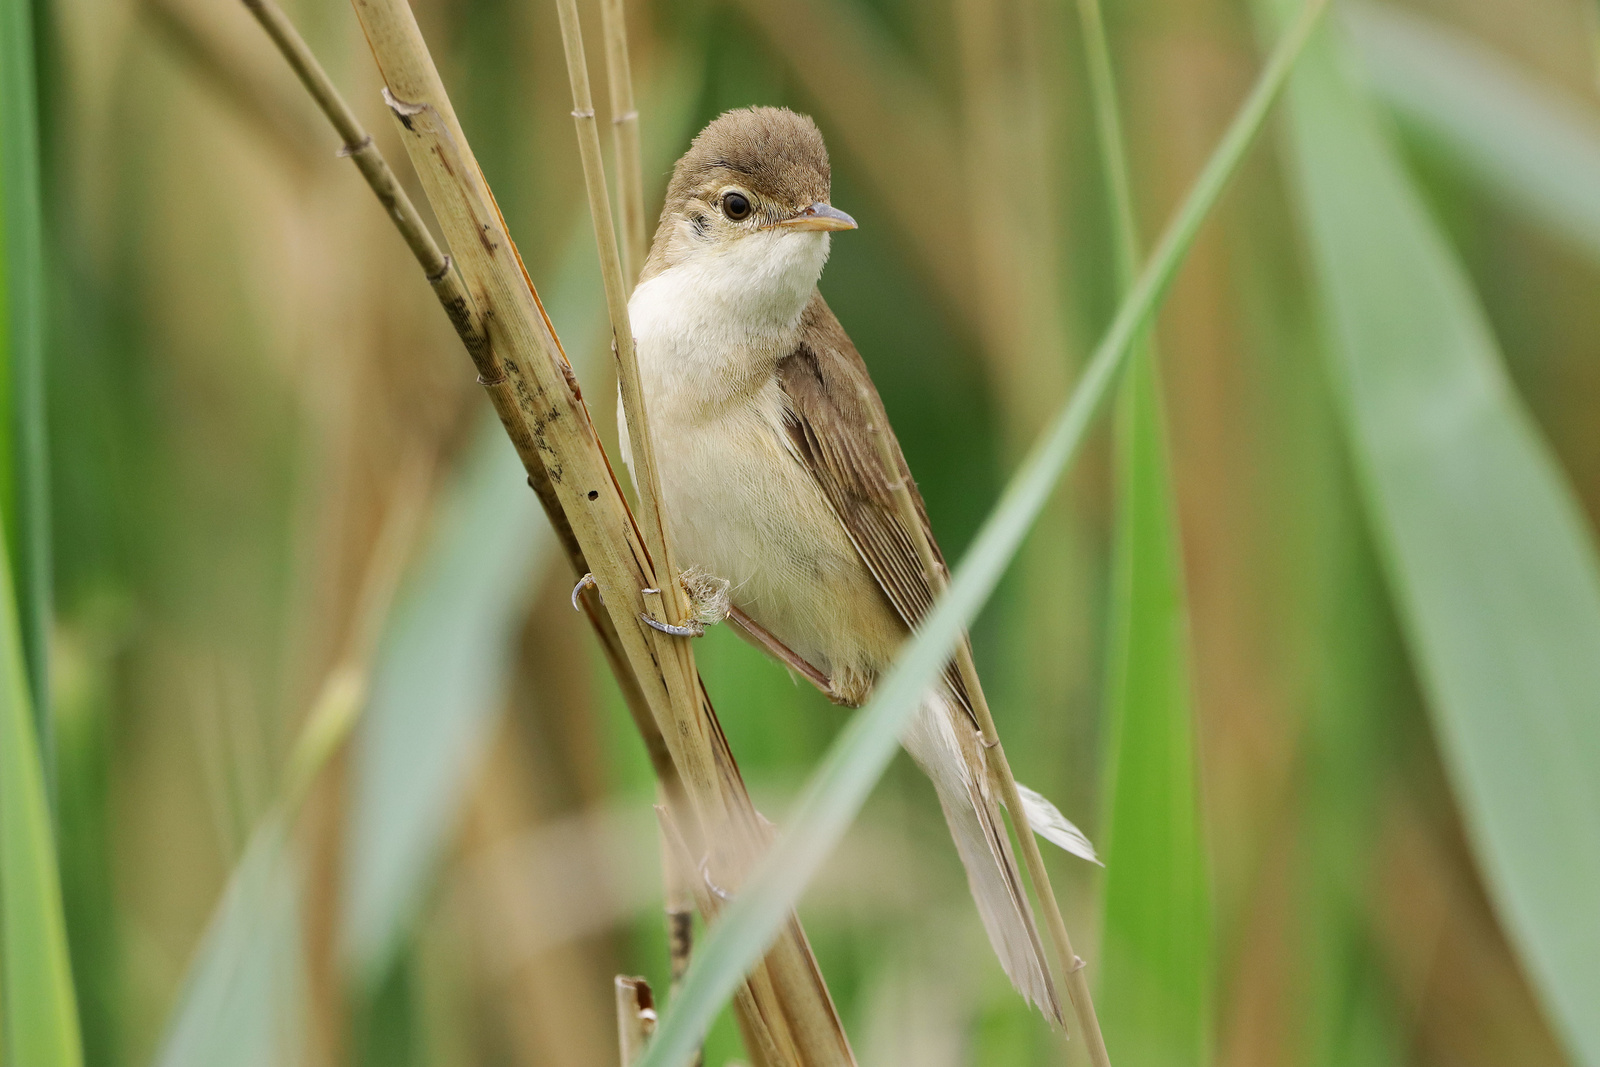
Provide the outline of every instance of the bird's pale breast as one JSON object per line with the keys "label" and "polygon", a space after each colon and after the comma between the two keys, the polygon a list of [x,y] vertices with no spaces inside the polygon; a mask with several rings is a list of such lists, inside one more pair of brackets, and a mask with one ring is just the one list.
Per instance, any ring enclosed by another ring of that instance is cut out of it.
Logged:
{"label": "bird's pale breast", "polygon": [[698,566],[732,583],[733,603],[813,665],[830,674],[842,667],[872,676],[891,659],[905,632],[816,484],[785,443],[782,395],[775,374],[782,338],[758,346],[684,327],[684,315],[640,305],[655,300],[671,301],[673,294],[641,289],[634,299],[633,314],[644,391],[651,420],[671,536],[680,567]]}

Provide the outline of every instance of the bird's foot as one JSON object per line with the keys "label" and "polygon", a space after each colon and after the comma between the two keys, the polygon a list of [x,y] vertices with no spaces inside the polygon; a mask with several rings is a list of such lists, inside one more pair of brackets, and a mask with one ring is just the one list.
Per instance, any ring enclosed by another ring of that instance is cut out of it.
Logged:
{"label": "bird's foot", "polygon": [[689,598],[689,616],[683,625],[675,625],[657,620],[642,612],[639,619],[654,629],[677,636],[698,637],[703,635],[707,626],[719,624],[728,617],[732,609],[729,581],[715,576],[698,567],[690,567],[679,575],[680,584]]}
{"label": "bird's foot", "polygon": [[643,623],[660,632],[676,636],[693,638],[703,636],[705,629],[704,625],[692,618],[683,625],[675,625],[657,620],[647,613],[641,612],[638,617]]}
{"label": "bird's foot", "polygon": [[703,626],[717,625],[727,619],[732,609],[731,598],[731,584],[727,579],[719,578],[698,567],[691,567],[680,573],[680,583],[689,597],[691,618]]}

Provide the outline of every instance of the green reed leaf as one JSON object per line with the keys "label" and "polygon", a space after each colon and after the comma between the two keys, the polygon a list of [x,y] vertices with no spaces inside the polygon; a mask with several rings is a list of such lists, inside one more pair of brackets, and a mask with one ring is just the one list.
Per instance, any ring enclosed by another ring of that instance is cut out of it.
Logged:
{"label": "green reed leaf", "polygon": [[47,795],[53,794],[53,754],[48,677],[48,639],[51,604],[48,473],[46,466],[44,387],[44,297],[43,230],[32,8],[28,0],[0,0],[0,355],[0,402],[5,429],[0,434],[0,507],[11,567],[34,726],[43,762]]}
{"label": "green reed leaf", "polygon": [[1558,466],[1510,384],[1487,321],[1462,271],[1368,107],[1348,78],[1344,40],[1330,33],[1316,41],[1290,88],[1292,166],[1326,317],[1329,363],[1372,528],[1481,872],[1550,1018],[1580,1064],[1600,1064],[1600,907],[1600,640],[1600,565],[1589,531]]}
{"label": "green reed leaf", "polygon": [[[1209,891],[1201,833],[1187,651],[1187,619],[1177,522],[1153,341],[1136,343],[1124,384],[1117,440],[1118,526],[1111,611],[1106,822],[1100,833],[1106,852],[1100,1012],[1110,1054],[1123,1066],[1205,1062],[1208,1041],[1210,956]],[[1132,286],[1139,241],[1111,58],[1098,0],[1079,0],[1103,173],[1112,210],[1119,291]]]}
{"label": "green reed leaf", "polygon": [[1600,115],[1592,105],[1539,81],[1488,46],[1425,17],[1385,4],[1351,4],[1346,17],[1372,90],[1406,122],[1494,193],[1559,239],[1574,244],[1592,258],[1600,259]]}
{"label": "green reed leaf", "polygon": [[0,540],[0,996],[5,1062],[30,1067],[80,1067],[82,1056],[55,847],[16,614],[8,554]]}

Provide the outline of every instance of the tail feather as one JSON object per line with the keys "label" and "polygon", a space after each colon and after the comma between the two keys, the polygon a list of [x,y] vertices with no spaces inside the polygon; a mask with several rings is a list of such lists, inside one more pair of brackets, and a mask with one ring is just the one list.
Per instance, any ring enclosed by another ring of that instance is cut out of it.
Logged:
{"label": "tail feather", "polygon": [[930,694],[902,741],[906,749],[933,782],[953,838],[969,879],[969,886],[994,951],[1013,984],[1023,996],[1060,1024],[1062,1020],[1061,1007],[1045,958],[1040,936],[998,805],[989,788],[983,747],[960,706],[941,688]]}

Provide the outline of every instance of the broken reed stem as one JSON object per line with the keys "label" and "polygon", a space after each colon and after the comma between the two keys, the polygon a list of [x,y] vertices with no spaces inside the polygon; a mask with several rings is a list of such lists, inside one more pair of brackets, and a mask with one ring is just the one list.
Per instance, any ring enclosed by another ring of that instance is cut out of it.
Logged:
{"label": "broken reed stem", "polygon": [[[974,665],[970,642],[964,638],[955,646],[957,668],[977,714],[991,774],[1009,814],[1035,891],[1045,913],[1046,923],[1091,1063],[1096,1067],[1111,1067],[1084,971],[1084,962],[1075,954],[1038,846]],[[948,582],[944,567],[939,563],[911,493],[909,481],[894,454],[886,428],[869,426],[905,528],[911,535],[935,599],[944,595]]]}
{"label": "broken reed stem", "polygon": [[[345,138],[368,158],[362,171],[428,271],[429,280],[460,337],[542,504],[579,573],[592,573],[598,586],[582,602],[600,638],[671,805],[699,850],[687,865],[735,887],[770,840],[770,831],[753,806],[685,645],[643,624],[643,610],[660,611],[660,563],[651,560],[593,426],[576,380],[456,119],[437,70],[406,0],[351,0],[383,79],[385,97],[455,259],[441,255],[424,227],[410,225],[416,214],[366,138]],[[782,1058],[756,1057],[761,1067],[854,1067],[853,1054],[799,921],[791,918],[735,1000],[743,1031],[784,1037]],[[336,125],[350,114],[280,11],[274,39]]]}
{"label": "broken reed stem", "polygon": [[650,986],[644,978],[618,975],[614,981],[620,1059],[621,1067],[630,1067],[642,1054],[655,1029],[657,1018]]}
{"label": "broken reed stem", "polygon": [[[664,908],[667,931],[670,982],[669,998],[677,998],[692,955],[694,933],[693,920],[695,905],[691,879],[693,874],[684,868],[683,861],[668,837],[663,816],[659,834],[663,872]],[[703,1046],[690,1059],[688,1067],[701,1067],[703,1060]],[[658,805],[658,812],[665,812],[665,805]]]}
{"label": "broken reed stem", "polygon": [[624,0],[600,0],[611,111],[619,210],[622,266],[629,291],[637,284],[648,249],[647,220],[644,207],[639,115],[636,107],[627,40]]}

